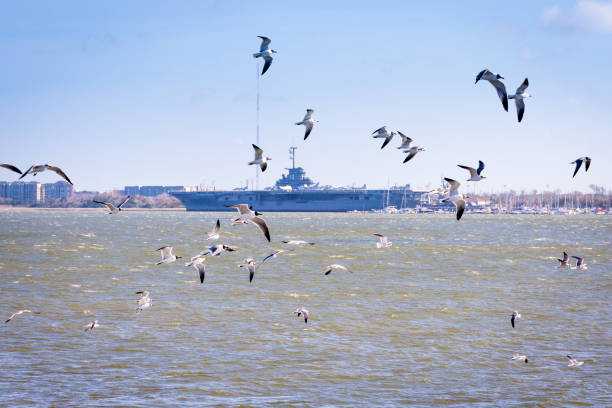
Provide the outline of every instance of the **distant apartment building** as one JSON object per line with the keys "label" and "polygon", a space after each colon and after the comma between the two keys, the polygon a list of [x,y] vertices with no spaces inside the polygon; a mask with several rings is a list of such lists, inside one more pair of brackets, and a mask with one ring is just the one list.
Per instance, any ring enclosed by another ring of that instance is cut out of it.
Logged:
{"label": "distant apartment building", "polygon": [[19,181],[15,182],[6,182],[2,181],[0,184],[0,197],[12,200],[12,203],[25,204],[36,204],[42,200],[43,194],[42,185],[37,182],[23,182]]}
{"label": "distant apartment building", "polygon": [[71,197],[73,193],[73,186],[69,183],[65,181],[59,181],[55,183],[43,184],[42,186],[43,194],[42,201],[52,201],[60,199],[67,199]]}
{"label": "distant apartment building", "polygon": [[154,197],[172,191],[185,191],[185,186],[124,186],[124,193],[128,195],[137,196],[137,195],[150,197]]}

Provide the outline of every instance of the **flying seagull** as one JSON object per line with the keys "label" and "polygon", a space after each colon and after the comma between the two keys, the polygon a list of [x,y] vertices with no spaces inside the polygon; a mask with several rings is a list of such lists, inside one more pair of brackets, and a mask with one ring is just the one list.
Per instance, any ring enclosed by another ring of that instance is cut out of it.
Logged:
{"label": "flying seagull", "polygon": [[291,249],[292,250],[287,250],[279,249],[281,250],[276,250],[271,253],[264,258],[263,259],[260,264],[261,265],[266,261],[271,258],[276,258],[278,254],[289,251],[294,251]]}
{"label": "flying seagull", "polygon": [[402,140],[402,144],[398,147],[396,148],[399,149],[406,151],[405,152],[410,149],[411,146],[410,146],[413,140],[409,137],[404,135],[402,132],[398,131],[398,133],[400,136]]}
{"label": "flying seagull", "polygon": [[253,144],[252,145],[255,155],[254,160],[248,163],[250,165],[259,165],[263,173],[266,170],[267,166],[267,161],[272,160],[271,158],[263,156],[263,150],[257,146]]}
{"label": "flying seagull", "polygon": [[527,356],[519,354],[520,353],[514,353],[512,359],[513,360],[524,361],[524,363],[528,363],[528,359]]}
{"label": "flying seagull", "polygon": [[346,271],[350,273],[353,273],[348,268],[342,265],[337,264],[328,265],[324,273],[325,275],[329,275],[332,271],[338,269]]}
{"label": "flying seagull", "polygon": [[409,153],[408,154],[404,160],[403,163],[405,163],[409,161],[420,151],[425,151],[425,148],[421,146],[413,146],[403,152],[407,153]]}
{"label": "flying seagull", "polygon": [[[224,245],[215,245],[208,248],[204,250],[197,255],[191,259],[193,261],[198,258],[206,255],[209,254],[212,256],[218,256],[225,251],[231,252],[235,251],[235,249],[227,245],[223,244]],[[189,264],[186,264],[186,266],[191,266],[190,262]]]}
{"label": "flying seagull", "polygon": [[273,60],[272,54],[277,52],[274,50],[269,48],[271,41],[270,39],[264,36],[257,36],[262,39],[262,41],[259,52],[253,54],[253,57],[256,58],[260,57],[264,59],[265,63],[261,75],[262,75],[268,70]]}
{"label": "flying seagull", "polygon": [[164,247],[159,248],[156,250],[161,252],[161,257],[162,257],[161,261],[157,262],[156,265],[159,265],[163,263],[170,263],[175,261],[178,259],[183,258],[180,256],[176,256],[172,254],[173,247],[168,246],[164,246]]}
{"label": "flying seagull", "polygon": [[379,242],[376,243],[377,248],[384,248],[393,246],[391,241],[388,241],[387,237],[381,234],[376,233],[372,235],[379,237]]}
{"label": "flying seagull", "polygon": [[585,172],[588,171],[591,162],[591,158],[586,156],[577,159],[569,164],[576,164],[575,170],[572,177],[575,177],[583,162],[585,162]]}
{"label": "flying seagull", "polygon": [[246,220],[256,225],[264,234],[267,240],[270,242],[270,233],[266,223],[264,219],[258,216],[258,212],[251,210],[247,204],[238,204],[236,205],[226,205],[226,207],[236,208],[240,215],[237,219],[234,219],[234,221],[242,220]]}
{"label": "flying seagull", "polygon": [[572,269],[582,270],[586,270],[587,268],[586,264],[583,261],[583,257],[573,256],[571,257],[577,260],[576,265],[575,267],[572,267]]}
{"label": "flying seagull", "polygon": [[466,180],[468,181],[479,181],[486,177],[485,176],[481,176],[481,172],[482,172],[485,166],[483,161],[479,160],[479,165],[477,169],[468,166],[462,165],[458,165],[458,167],[468,170],[470,173],[470,178]]}
{"label": "flying seagull", "polygon": [[570,355],[565,356],[568,358],[569,362],[568,367],[576,366],[580,366],[584,364],[584,362],[583,361],[579,361],[574,358]]}
{"label": "flying seagull", "polygon": [[450,184],[450,189],[449,196],[440,201],[445,202],[449,201],[454,203],[456,207],[456,214],[457,220],[460,220],[463,213],[465,209],[466,203],[463,195],[458,193],[458,189],[460,185],[458,181],[448,178],[443,179]]}
{"label": "flying seagull", "polygon": [[304,140],[306,140],[310,134],[314,125],[315,122],[318,122],[318,120],[314,120],[311,116],[314,111],[313,109],[307,109],[304,118],[301,122],[296,122],[295,125],[304,125],[305,127],[305,131]]}
{"label": "flying seagull", "polygon": [[22,173],[18,168],[10,164],[4,164],[0,163],[0,167],[2,167],[8,169],[21,175]]}
{"label": "flying seagull", "polygon": [[67,176],[59,167],[51,166],[47,164],[42,165],[32,165],[27,171],[23,173],[19,179],[23,179],[26,175],[31,174],[35,176],[39,173],[49,170],[54,172],[63,178],[72,185],[73,184]]}
{"label": "flying seagull", "polygon": [[510,319],[512,327],[514,328],[515,326],[515,319],[519,319],[521,318],[521,314],[517,311],[514,311],[511,316],[511,319]]}
{"label": "flying seagull", "polygon": [[386,126],[384,126],[372,132],[373,138],[384,138],[385,140],[381,147],[382,150],[392,139],[395,134],[393,131],[389,133]]}
{"label": "flying seagull", "polygon": [[243,261],[244,262],[238,266],[241,267],[246,267],[249,272],[249,281],[250,283],[253,279],[255,271],[255,263],[253,259],[254,258],[247,258]]}
{"label": "flying seagull", "polygon": [[308,310],[302,307],[301,307],[292,312],[298,317],[302,316],[303,315],[305,323],[307,323],[310,316],[310,314]]}
{"label": "flying seagull", "polygon": [[129,195],[116,207],[111,203],[94,200],[92,202],[97,203],[105,206],[111,211],[107,214],[115,214],[121,211],[122,211],[122,207],[125,203],[131,199],[131,195]]}
{"label": "flying seagull", "polygon": [[523,82],[517,89],[515,94],[506,96],[509,99],[514,99],[517,111],[518,119],[518,123],[522,120],[525,108],[524,99],[533,96],[523,91],[528,87],[529,83],[527,77]]}
{"label": "flying seagull", "polygon": [[[191,262],[186,263],[185,266],[193,266],[194,268],[198,273],[201,284],[204,282],[205,276],[205,259],[207,259],[203,256],[197,256],[192,258]],[[233,248],[229,250],[233,251]]]}
{"label": "flying seagull", "polygon": [[288,245],[315,245],[315,243],[301,240],[285,240],[283,241],[280,242],[287,244]]}
{"label": "flying seagull", "polygon": [[40,314],[40,312],[32,312],[32,311],[28,309],[23,309],[25,310],[20,310],[12,314],[9,318],[5,320],[5,323],[7,323],[17,316],[25,313],[29,313]]}
{"label": "flying seagull", "polygon": [[220,221],[218,218],[215,225],[212,230],[208,235],[207,240],[218,240],[220,236],[219,237],[220,225]]}
{"label": "flying seagull", "polygon": [[499,98],[501,101],[505,110],[508,111],[508,97],[506,91],[505,85],[499,79],[504,79],[501,75],[492,72],[487,69],[485,69],[476,75],[476,79],[475,83],[482,79],[489,81],[494,88],[495,88]]}
{"label": "flying seagull", "polygon": [[568,254],[564,251],[563,254],[563,259],[556,259],[560,262],[560,266],[569,266],[569,258]]}
{"label": "flying seagull", "polygon": [[83,326],[84,331],[86,332],[90,330],[92,330],[97,327],[99,327],[98,319],[93,321]]}

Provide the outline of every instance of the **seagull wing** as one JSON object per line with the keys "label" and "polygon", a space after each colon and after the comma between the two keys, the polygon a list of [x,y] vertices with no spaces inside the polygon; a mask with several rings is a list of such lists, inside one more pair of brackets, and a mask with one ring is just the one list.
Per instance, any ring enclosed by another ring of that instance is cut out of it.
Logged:
{"label": "seagull wing", "polygon": [[218,233],[220,229],[220,221],[221,220],[217,219],[216,223],[212,231],[212,234],[218,234]]}
{"label": "seagull wing", "polygon": [[455,180],[448,178],[445,177],[444,180],[450,184],[450,190],[449,195],[452,196],[458,194],[458,189],[461,183]]}
{"label": "seagull wing", "polygon": [[522,98],[515,98],[515,103],[517,111],[518,121],[519,122],[521,122],[522,119],[524,114],[525,108],[525,104]]}
{"label": "seagull wing", "polygon": [[479,166],[477,170],[477,173],[479,176],[485,167],[485,165],[483,161],[479,160]]}
{"label": "seagull wing", "polygon": [[162,247],[158,249],[161,253],[162,259],[165,259],[171,256],[173,247],[165,246],[167,247]]}
{"label": "seagull wing", "polygon": [[313,128],[313,123],[309,122],[307,123],[305,123],[305,129],[306,127],[304,138],[304,140],[306,140],[310,134]]}
{"label": "seagull wing", "polygon": [[403,163],[405,163],[412,159],[417,153],[418,151],[415,150],[408,154],[408,156],[404,159]]}
{"label": "seagull wing", "polygon": [[305,121],[311,119],[312,115],[312,113],[315,111],[312,109],[307,109],[303,121]]}
{"label": "seagull wing", "polygon": [[585,172],[588,171],[589,167],[590,167],[591,159],[592,158],[588,157],[585,160]]}
{"label": "seagull wing", "polygon": [[48,169],[49,170],[53,171],[57,174],[63,178],[69,183],[72,185],[73,184],[64,172],[58,167],[53,166],[49,166]]}
{"label": "seagull wing", "polygon": [[23,173],[22,174],[19,178],[20,181],[23,178],[33,170],[34,166],[33,164],[31,167],[30,165],[30,168]]}
{"label": "seagull wing", "polygon": [[384,126],[378,129],[371,133],[373,134],[382,132],[386,132],[386,126]]}
{"label": "seagull wing", "polygon": [[240,214],[250,214],[251,212],[248,205],[246,204],[238,204],[236,205],[226,205],[226,207],[236,208]]}
{"label": "seagull wing", "polygon": [[525,78],[525,79],[521,85],[517,88],[516,93],[517,94],[522,94],[529,85],[528,78]]}
{"label": "seagull wing", "polygon": [[583,160],[582,159],[578,159],[575,161],[576,165],[575,170],[572,177],[576,177],[575,176],[579,170],[582,164]]}
{"label": "seagull wing", "polygon": [[249,282],[252,282],[254,276],[255,270],[255,266],[253,264],[249,264],[248,266],[247,264],[247,268],[249,272]]}
{"label": "seagull wing", "polygon": [[264,52],[265,51],[269,48],[269,43],[270,45],[271,41],[268,37],[262,36],[257,36],[262,39],[262,42],[260,48],[260,52]]}
{"label": "seagull wing", "polygon": [[265,221],[265,220],[257,216],[256,216],[249,219],[247,220],[255,224],[264,234],[267,240],[270,242],[270,233]]}
{"label": "seagull wing", "polygon": [[129,194],[118,206],[119,209],[121,209],[124,204],[128,202],[131,198],[131,197]]}
{"label": "seagull wing", "polygon": [[266,74],[264,73],[268,70],[272,63],[273,59],[273,57],[267,55],[262,58],[265,60],[264,67],[263,67],[261,75]]}
{"label": "seagull wing", "polygon": [[205,264],[203,260],[206,258],[200,258],[195,262],[193,263],[193,267],[195,268],[198,273],[200,280],[201,283],[203,283],[205,278]]}
{"label": "seagull wing", "polygon": [[22,173],[18,168],[10,164],[0,164],[0,168],[1,167],[8,169],[17,173],[21,175]]}
{"label": "seagull wing", "polygon": [[474,177],[478,175],[478,174],[477,170],[471,167],[462,165],[458,165],[458,167],[465,169],[469,171],[471,176]]}
{"label": "seagull wing", "polygon": [[413,140],[409,137],[404,135],[402,132],[398,131],[397,133],[399,134],[402,139],[402,145],[409,145]]}
{"label": "seagull wing", "polygon": [[262,172],[266,172],[265,171],[267,168],[267,162],[263,162],[265,163],[261,163],[260,166]]}
{"label": "seagull wing", "polygon": [[578,266],[582,265],[583,261],[583,258],[577,256],[573,256],[571,257],[577,260],[577,266]]}
{"label": "seagull wing", "polygon": [[252,143],[253,150],[254,148],[255,155],[255,159],[261,159],[263,154],[263,150],[257,146],[253,144]]}
{"label": "seagull wing", "polygon": [[384,142],[382,146],[381,147],[382,150],[392,139],[394,135],[392,132],[390,135],[386,137]]}
{"label": "seagull wing", "polygon": [[466,203],[463,199],[455,201],[455,204],[457,208],[457,220],[460,220],[463,214],[465,209]]}
{"label": "seagull wing", "polygon": [[514,329],[515,326],[515,316],[513,313],[511,316],[511,324]]}
{"label": "seagull wing", "polygon": [[475,83],[477,83],[482,77],[482,76],[488,72],[491,72],[487,69],[484,69],[476,75]]}
{"label": "seagull wing", "polygon": [[110,211],[114,211],[115,209],[114,205],[111,203],[104,202],[95,200],[92,201],[95,203],[96,203],[107,206],[107,207]]}
{"label": "seagull wing", "polygon": [[489,81],[493,86],[496,90],[505,110],[508,111],[508,103],[507,94],[505,86],[501,81],[497,79],[492,79],[494,80],[489,80]]}

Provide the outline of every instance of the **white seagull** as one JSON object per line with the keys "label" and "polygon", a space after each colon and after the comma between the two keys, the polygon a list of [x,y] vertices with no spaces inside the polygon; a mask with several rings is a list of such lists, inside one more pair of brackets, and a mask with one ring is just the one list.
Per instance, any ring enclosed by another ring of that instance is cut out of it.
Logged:
{"label": "white seagull", "polygon": [[583,257],[573,256],[571,257],[577,260],[576,265],[576,266],[571,268],[571,269],[584,270],[588,269],[586,264],[583,261]]}
{"label": "white seagull", "polygon": [[288,245],[298,245],[296,246],[303,245],[315,245],[315,243],[301,240],[285,240],[280,242],[287,244]]}
{"label": "white seagull", "polygon": [[384,248],[393,246],[391,241],[388,241],[387,237],[381,234],[376,233],[372,235],[379,237],[379,242],[376,243],[377,248]]}
{"label": "white seagull", "polygon": [[226,207],[236,208],[239,213],[239,217],[233,220],[235,222],[241,220],[245,220],[254,224],[263,232],[267,240],[270,242],[270,233],[266,223],[264,219],[258,216],[261,214],[256,211],[251,210],[247,204],[239,204],[235,205],[226,205]]}
{"label": "white seagull", "polygon": [[386,126],[384,126],[372,132],[373,138],[384,138],[385,140],[381,147],[382,150],[392,139],[395,134],[393,131],[389,133]]}
{"label": "white seagull", "polygon": [[301,122],[296,122],[295,125],[304,125],[305,127],[305,131],[304,140],[306,140],[310,134],[314,125],[315,122],[318,122],[318,120],[314,120],[311,116],[314,111],[313,109],[307,109],[304,118]]}
{"label": "white seagull", "polygon": [[572,177],[575,177],[583,162],[585,163],[585,173],[589,169],[591,161],[591,158],[586,156],[577,159],[569,164],[576,164],[575,170]]}
{"label": "white seagull", "polygon": [[514,353],[512,359],[513,360],[524,361],[524,363],[528,363],[528,359],[527,356],[519,354],[520,353]]}
{"label": "white seagull", "polygon": [[165,247],[158,248],[157,251],[160,251],[162,259],[158,262],[155,264],[157,265],[174,262],[178,259],[183,258],[180,256],[176,256],[172,254],[173,247],[167,246],[163,246]]}
{"label": "white seagull", "polygon": [[221,237],[219,236],[220,226],[220,221],[221,220],[217,219],[216,223],[212,231],[208,235],[207,240],[217,240]]}
{"label": "white seagull", "polygon": [[479,181],[486,177],[485,176],[481,176],[481,172],[482,172],[485,166],[483,161],[479,160],[479,165],[477,169],[468,166],[462,165],[458,165],[458,167],[465,169],[469,171],[471,177],[466,181]]}
{"label": "white seagull", "polygon": [[337,264],[328,265],[324,273],[325,275],[329,275],[332,271],[338,269],[346,271],[350,273],[352,273],[353,272],[346,267],[342,265]]}
{"label": "white seagull", "polygon": [[99,327],[98,319],[93,321],[83,326],[84,331],[86,332],[90,330],[92,330],[97,327]]}
{"label": "white seagull", "polygon": [[39,173],[49,170],[54,172],[63,178],[72,185],[73,184],[67,176],[59,167],[51,166],[47,164],[42,165],[33,165],[25,172],[18,178],[20,179],[24,178],[26,175],[31,174],[35,176]]}
{"label": "white seagull", "polygon": [[533,96],[528,93],[524,92],[527,87],[528,87],[529,83],[527,77],[523,82],[517,89],[515,94],[506,96],[509,99],[514,99],[517,111],[518,119],[518,123],[522,120],[525,108],[524,99]]}
{"label": "white seagull", "polygon": [[147,291],[147,296],[143,296],[141,295],[138,300],[138,306],[136,309],[137,313],[143,310],[152,306],[152,299],[148,296],[148,292]]}
{"label": "white seagull", "polygon": [[241,267],[245,267],[249,272],[249,281],[250,283],[253,279],[255,271],[255,263],[253,259],[254,258],[247,258],[243,261],[244,262],[238,266]]}
{"label": "white seagull", "polygon": [[10,164],[0,163],[0,167],[8,169],[21,175],[22,173],[18,168]]}
{"label": "white seagull", "polygon": [[28,309],[22,309],[24,310],[20,310],[12,314],[9,318],[5,320],[5,323],[7,323],[17,316],[25,313],[29,313],[40,314],[40,312],[34,312]]}
{"label": "white seagull", "polygon": [[501,101],[505,111],[508,111],[508,97],[506,91],[505,85],[499,79],[504,79],[501,75],[492,72],[487,69],[484,69],[476,75],[476,79],[475,83],[482,79],[489,81],[494,88],[495,88],[499,98]]}
{"label": "white seagull", "polygon": [[460,185],[458,181],[448,178],[443,179],[450,184],[450,189],[449,196],[441,200],[441,202],[447,202],[449,201],[454,203],[456,207],[456,216],[457,220],[460,220],[466,207],[466,203],[463,195],[458,193],[458,189]]}
{"label": "white seagull", "polygon": [[574,358],[570,355],[565,356],[568,358],[569,362],[568,367],[576,366],[580,366],[584,364],[584,362],[583,361],[579,361]]}
{"label": "white seagull", "polygon": [[517,311],[514,311],[511,316],[511,319],[510,319],[512,327],[514,328],[515,326],[515,319],[519,319],[521,318],[521,314]]}
{"label": "white seagull", "polygon": [[413,146],[403,152],[408,153],[408,154],[404,160],[403,163],[405,163],[409,161],[420,151],[425,151],[425,148],[421,146]]}
{"label": "white seagull", "polygon": [[261,265],[266,261],[271,258],[276,258],[278,254],[289,251],[294,251],[291,249],[292,250],[287,250],[279,249],[281,250],[276,250],[271,253],[264,258],[263,259],[260,264]]}
{"label": "white seagull", "polygon": [[559,267],[560,266],[570,266],[569,261],[569,257],[568,255],[564,250],[563,254],[563,258],[561,259],[557,259],[560,263]]}
{"label": "white seagull", "polygon": [[310,312],[306,309],[304,307],[300,307],[293,312],[298,317],[302,316],[303,315],[305,323],[307,323],[310,316]]}
{"label": "white seagull", "polygon": [[[231,252],[235,251],[235,249],[227,245],[223,244],[224,245],[215,245],[208,248],[204,250],[190,260],[193,261],[208,254],[212,256],[218,256],[225,251]],[[185,265],[187,266],[191,266],[191,263],[187,264]]]}
{"label": "white seagull", "polygon": [[259,165],[263,173],[266,170],[267,166],[267,161],[272,160],[271,158],[263,156],[263,150],[257,146],[253,144],[252,143],[253,150],[254,148],[254,153],[255,155],[254,160],[248,163],[250,165]]}
{"label": "white seagull", "polygon": [[256,58],[260,57],[264,59],[265,63],[261,75],[263,75],[267,71],[271,64],[273,60],[272,54],[277,52],[274,50],[269,48],[271,41],[270,39],[264,36],[257,36],[262,39],[262,41],[259,52],[253,54],[253,57]]}
{"label": "white seagull", "polygon": [[131,195],[129,195],[116,207],[111,203],[94,200],[92,201],[94,202],[105,206],[108,208],[109,212],[108,214],[115,214],[121,211],[122,211],[122,207],[125,203],[131,199]]}

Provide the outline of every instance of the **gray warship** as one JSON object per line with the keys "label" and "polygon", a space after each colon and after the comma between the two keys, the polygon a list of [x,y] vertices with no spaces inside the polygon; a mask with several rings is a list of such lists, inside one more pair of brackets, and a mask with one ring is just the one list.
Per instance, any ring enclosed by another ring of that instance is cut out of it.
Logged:
{"label": "gray warship", "polygon": [[387,189],[367,189],[365,185],[359,188],[347,187],[320,186],[307,177],[303,168],[295,166],[295,153],[296,147],[291,147],[289,152],[293,167],[285,169],[289,171],[277,180],[274,186],[263,190],[248,190],[244,188],[222,191],[218,190],[185,192],[181,191],[168,192],[183,203],[187,211],[236,211],[225,206],[230,205],[244,203],[248,204],[258,211],[287,212],[341,212],[383,210],[387,208],[414,208],[419,204],[422,192],[415,192],[410,189],[410,185],[391,187]]}

